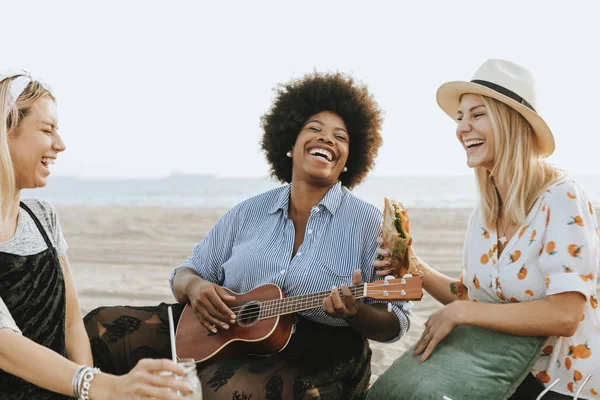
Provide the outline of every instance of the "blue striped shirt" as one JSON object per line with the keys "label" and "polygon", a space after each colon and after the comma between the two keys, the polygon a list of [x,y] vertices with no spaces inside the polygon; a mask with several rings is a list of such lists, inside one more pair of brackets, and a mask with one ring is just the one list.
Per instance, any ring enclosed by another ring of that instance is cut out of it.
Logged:
{"label": "blue striped shirt", "polygon": [[[353,271],[360,268],[363,282],[370,282],[376,279],[372,263],[375,257],[382,215],[376,207],[354,196],[349,190],[338,183],[329,190],[317,206],[313,207],[307,223],[304,239],[296,254],[292,259],[295,234],[294,224],[288,217],[291,186],[287,185],[264,193],[240,203],[223,216],[200,243],[195,246],[193,255],[173,271],[169,280],[172,289],[174,275],[181,268],[192,268],[202,278],[240,293],[246,292],[258,286],[269,283],[277,284],[287,297],[310,294],[331,289],[331,285],[351,284]],[[320,307],[299,313],[304,317],[323,324],[335,326],[348,326],[343,319],[329,317]],[[408,310],[404,310],[405,302],[394,302],[392,308],[400,323],[400,334],[390,342],[398,340],[408,329],[410,325]],[[378,303],[371,299],[360,299],[366,303]]]}

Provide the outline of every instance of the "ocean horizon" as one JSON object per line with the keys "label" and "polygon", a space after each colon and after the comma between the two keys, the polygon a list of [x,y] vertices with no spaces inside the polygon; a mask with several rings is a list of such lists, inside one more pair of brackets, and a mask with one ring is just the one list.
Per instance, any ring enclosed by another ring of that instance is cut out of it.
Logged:
{"label": "ocean horizon", "polygon": [[[268,177],[220,177],[209,175],[186,175],[174,174],[165,178],[145,179],[82,179],[73,177],[55,176],[50,178],[47,186],[43,188],[23,191],[22,197],[37,197],[46,199],[55,205],[92,206],[144,206],[179,207],[230,208],[246,199],[282,185]],[[391,197],[401,201],[408,208],[472,208],[477,202],[475,178],[471,176],[371,176],[352,190],[356,196],[382,209],[384,197]],[[571,175],[574,179],[584,187],[594,205],[600,208],[600,175]]]}

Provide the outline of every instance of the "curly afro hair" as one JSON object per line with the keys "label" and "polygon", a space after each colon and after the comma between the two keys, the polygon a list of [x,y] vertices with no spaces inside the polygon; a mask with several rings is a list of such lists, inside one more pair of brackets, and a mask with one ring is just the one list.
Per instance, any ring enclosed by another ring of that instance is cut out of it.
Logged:
{"label": "curly afro hair", "polygon": [[340,116],[346,125],[350,138],[348,159],[346,164],[347,172],[340,174],[340,180],[344,186],[351,188],[362,182],[374,165],[374,161],[382,141],[380,133],[382,122],[382,112],[365,85],[357,82],[350,76],[340,73],[319,73],[315,72],[277,87],[275,100],[271,109],[262,118],[263,135],[261,145],[271,166],[271,175],[283,182],[292,182],[292,160],[285,155],[294,145],[298,135],[308,118],[323,111],[330,111]]}

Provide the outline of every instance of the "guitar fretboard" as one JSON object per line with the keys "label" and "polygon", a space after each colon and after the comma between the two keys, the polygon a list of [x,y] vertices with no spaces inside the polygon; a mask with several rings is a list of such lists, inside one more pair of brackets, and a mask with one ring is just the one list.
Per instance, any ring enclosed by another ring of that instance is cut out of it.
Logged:
{"label": "guitar fretboard", "polygon": [[[312,309],[320,307],[323,305],[323,301],[331,294],[331,291],[324,291],[305,295],[297,296],[263,302],[260,310],[259,319],[263,319]],[[348,287],[355,299],[359,299],[365,297],[365,283],[360,284]],[[338,291],[343,302],[344,296],[341,289],[338,287]]]}

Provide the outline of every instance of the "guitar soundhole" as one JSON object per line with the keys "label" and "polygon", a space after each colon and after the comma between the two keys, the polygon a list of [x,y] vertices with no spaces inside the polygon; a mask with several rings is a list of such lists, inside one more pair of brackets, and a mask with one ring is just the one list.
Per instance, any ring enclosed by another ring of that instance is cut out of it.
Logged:
{"label": "guitar soundhole", "polygon": [[255,300],[247,303],[243,306],[237,316],[237,324],[243,327],[248,327],[253,325],[259,321],[260,307],[260,302]]}

